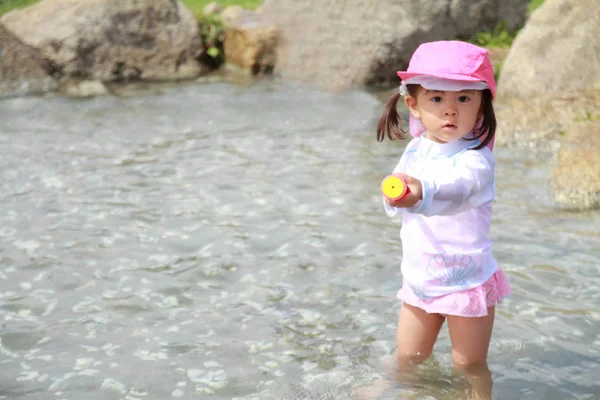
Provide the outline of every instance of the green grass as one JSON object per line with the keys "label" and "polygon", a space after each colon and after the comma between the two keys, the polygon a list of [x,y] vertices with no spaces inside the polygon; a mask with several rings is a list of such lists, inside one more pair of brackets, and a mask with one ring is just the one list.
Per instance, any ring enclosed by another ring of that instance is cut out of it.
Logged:
{"label": "green grass", "polygon": [[212,2],[216,2],[223,8],[233,5],[240,5],[245,8],[250,9],[255,9],[260,6],[263,2],[263,0],[181,0],[194,14],[198,18],[202,16],[202,11],[205,6]]}
{"label": "green grass", "polygon": [[[213,1],[214,1],[224,8],[233,5],[240,5],[248,9],[254,9],[260,6],[264,0],[191,0],[181,0],[198,18],[202,15],[202,11],[205,6]],[[12,10],[26,7],[41,1],[39,0],[0,0],[0,15]]]}
{"label": "green grass", "polygon": [[528,15],[532,15],[530,14],[536,9],[543,4],[544,0],[530,0],[528,10]]}
{"label": "green grass", "polygon": [[40,0],[0,0],[0,15],[2,15],[14,9],[17,9],[26,7],[38,2]]}

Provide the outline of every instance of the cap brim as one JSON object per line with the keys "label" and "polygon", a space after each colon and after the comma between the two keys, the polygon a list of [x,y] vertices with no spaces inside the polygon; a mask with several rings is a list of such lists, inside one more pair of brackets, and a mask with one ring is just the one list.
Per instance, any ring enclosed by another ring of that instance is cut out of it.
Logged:
{"label": "cap brim", "polygon": [[415,72],[397,71],[397,75],[403,80],[405,80],[417,76],[423,75],[427,75],[451,80],[468,81],[483,81],[483,79],[478,77],[473,77],[468,75],[454,74],[435,73],[425,72]]}

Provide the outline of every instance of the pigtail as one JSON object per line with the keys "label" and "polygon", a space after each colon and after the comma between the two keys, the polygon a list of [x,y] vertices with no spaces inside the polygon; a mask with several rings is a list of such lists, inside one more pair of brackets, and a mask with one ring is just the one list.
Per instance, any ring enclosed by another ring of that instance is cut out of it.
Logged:
{"label": "pigtail", "polygon": [[390,140],[406,138],[408,131],[402,130],[401,124],[403,121],[397,109],[397,104],[401,96],[398,91],[388,99],[388,100],[384,106],[383,112],[377,125],[377,140],[382,143],[387,133],[387,135]]}

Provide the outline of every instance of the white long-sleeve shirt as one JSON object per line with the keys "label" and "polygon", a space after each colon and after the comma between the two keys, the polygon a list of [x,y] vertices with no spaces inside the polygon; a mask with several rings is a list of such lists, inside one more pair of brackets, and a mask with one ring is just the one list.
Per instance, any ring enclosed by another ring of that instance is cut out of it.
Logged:
{"label": "white long-sleeve shirt", "polygon": [[390,217],[402,213],[402,227],[400,233],[403,251],[401,270],[405,282],[418,297],[426,299],[473,288],[486,282],[496,271],[497,264],[493,257],[489,232],[494,194],[494,176],[495,158],[488,148],[470,150],[481,142],[460,140],[444,144],[436,143],[422,136],[411,140],[393,172],[401,172],[421,180],[423,189],[422,200],[409,209],[392,207],[383,200],[385,210]]}

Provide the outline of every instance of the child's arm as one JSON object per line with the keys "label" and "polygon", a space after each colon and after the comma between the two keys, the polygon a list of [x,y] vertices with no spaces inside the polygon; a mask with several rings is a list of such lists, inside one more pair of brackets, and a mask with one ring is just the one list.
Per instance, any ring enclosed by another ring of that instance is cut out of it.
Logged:
{"label": "child's arm", "polygon": [[417,179],[413,177],[396,171],[403,171],[406,167],[406,154],[414,151],[416,141],[413,139],[407,146],[402,156],[394,169],[393,175],[402,177],[406,182],[409,190],[407,194],[400,199],[396,200],[391,200],[382,195],[384,209],[389,216],[392,217],[401,213],[401,208],[411,207],[417,203],[421,198],[421,182]]}
{"label": "child's arm", "polygon": [[486,149],[477,151],[468,151],[460,156],[454,169],[452,176],[443,178],[424,179],[420,181],[422,192],[421,196],[422,200],[406,210],[411,213],[419,213],[426,216],[443,215],[453,215],[485,204],[493,200],[494,196],[493,180],[495,163],[492,154],[485,155]]}

